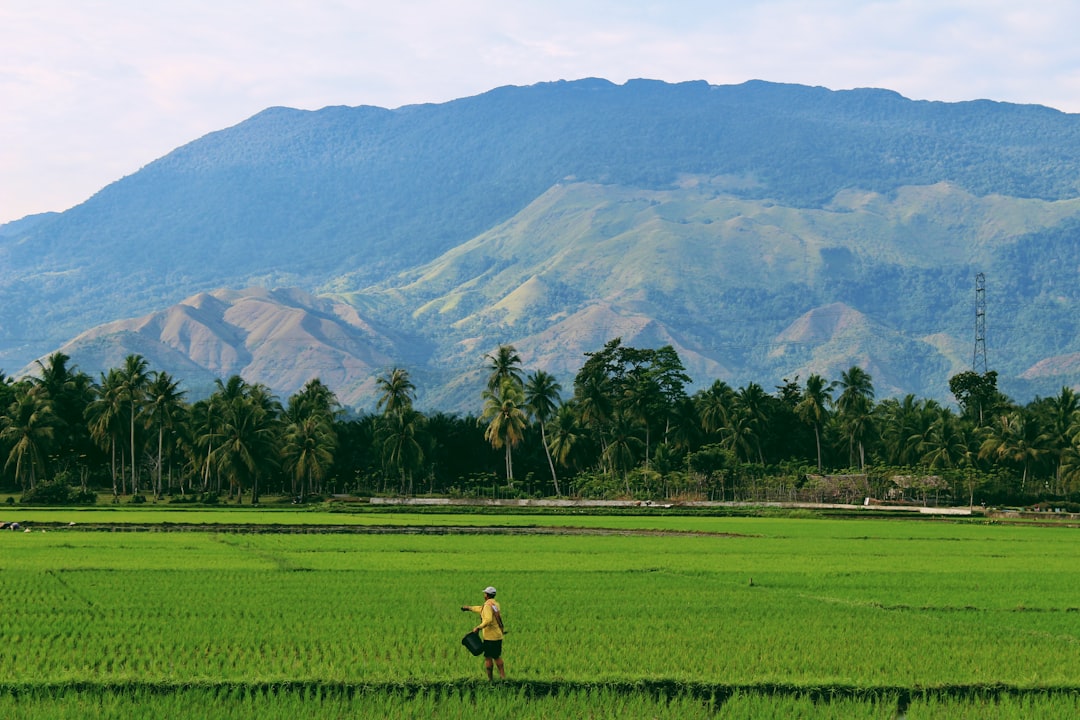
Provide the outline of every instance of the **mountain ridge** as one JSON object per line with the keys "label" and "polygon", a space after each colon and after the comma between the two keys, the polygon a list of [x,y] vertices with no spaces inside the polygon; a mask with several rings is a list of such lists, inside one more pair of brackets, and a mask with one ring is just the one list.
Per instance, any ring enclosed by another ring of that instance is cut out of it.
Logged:
{"label": "mountain ridge", "polygon": [[[204,378],[238,368],[286,393],[302,374],[345,366],[374,373],[376,361],[404,365],[425,381],[423,400],[453,410],[475,406],[484,354],[504,341],[570,380],[575,363],[615,335],[677,346],[697,380],[768,383],[821,368],[830,373],[858,362],[877,369],[883,391],[947,398],[947,374],[961,368],[972,319],[971,283],[976,272],[986,272],[995,293],[989,320],[1003,388],[1021,394],[1076,381],[1063,361],[1029,369],[1076,351],[1075,240],[1080,223],[1080,117],[1037,106],[912,101],[885,89],[834,90],[754,81],[733,86],[636,80],[622,85],[593,79],[494,89],[472,98],[399,108],[335,107],[314,111],[273,108],[179,148],[66,212],[0,228],[0,300],[9,311],[0,324],[0,364],[33,368],[33,359],[61,346],[88,370],[125,349],[139,348]],[[192,316],[191,296],[253,288],[298,288],[310,297],[298,304],[267,289],[259,307],[281,327],[256,331],[254,318],[231,326],[225,317]],[[814,347],[784,339],[800,318],[839,302],[868,320],[862,338],[826,337]],[[285,372],[304,355],[265,349],[298,338],[314,353],[307,371]],[[343,396],[359,398],[370,382],[339,373]],[[178,338],[193,331],[205,344],[192,348]],[[152,316],[141,328],[113,321]],[[354,319],[326,315],[325,301]]]}

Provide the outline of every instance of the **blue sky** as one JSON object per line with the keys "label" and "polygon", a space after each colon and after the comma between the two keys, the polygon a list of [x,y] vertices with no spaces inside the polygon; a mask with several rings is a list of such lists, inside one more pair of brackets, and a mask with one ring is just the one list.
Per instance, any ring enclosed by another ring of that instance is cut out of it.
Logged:
{"label": "blue sky", "polygon": [[1080,114],[1080,4],[1072,0],[888,0],[861,2],[854,0],[668,0],[547,0],[531,2],[512,0],[172,0],[6,0],[0,4],[0,223],[42,211],[61,211],[186,142],[241,121],[267,107],[278,105],[312,109],[333,105],[397,106],[475,95],[497,86],[599,76],[618,82],[637,77],[733,84],[755,78],[836,88],[883,87],[915,99],[955,101],[983,98],[1045,105]]}

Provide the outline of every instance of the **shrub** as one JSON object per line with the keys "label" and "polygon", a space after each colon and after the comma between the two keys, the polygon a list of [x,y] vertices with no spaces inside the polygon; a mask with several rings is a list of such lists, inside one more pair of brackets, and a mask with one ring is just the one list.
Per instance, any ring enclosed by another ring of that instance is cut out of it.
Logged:
{"label": "shrub", "polygon": [[51,482],[49,483],[42,483],[24,493],[20,499],[20,503],[31,505],[89,505],[97,502],[95,493],[78,491],[68,484],[61,482]]}

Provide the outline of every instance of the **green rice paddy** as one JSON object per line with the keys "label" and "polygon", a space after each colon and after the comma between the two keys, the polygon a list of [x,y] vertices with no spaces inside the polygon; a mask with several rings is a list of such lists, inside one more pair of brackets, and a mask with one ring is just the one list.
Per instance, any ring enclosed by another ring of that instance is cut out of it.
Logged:
{"label": "green rice paddy", "polygon": [[[357,515],[283,511],[16,511],[9,514],[32,532],[0,532],[0,710],[17,717],[125,717],[200,716],[225,718],[476,717],[478,705],[506,717],[1072,718],[1080,716],[1080,532],[1069,528],[936,521],[612,516]],[[479,603],[483,586],[498,586],[509,633],[503,648],[509,679],[488,684],[480,664],[458,642],[476,619],[458,606]]]}

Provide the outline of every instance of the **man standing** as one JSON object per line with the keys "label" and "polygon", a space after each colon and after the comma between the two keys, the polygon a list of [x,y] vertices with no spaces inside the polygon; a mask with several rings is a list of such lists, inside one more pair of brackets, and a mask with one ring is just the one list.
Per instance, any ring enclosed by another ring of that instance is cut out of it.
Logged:
{"label": "man standing", "polygon": [[493,663],[497,667],[501,678],[506,678],[504,666],[501,654],[504,631],[500,606],[495,599],[496,593],[496,588],[489,586],[483,591],[485,599],[483,605],[473,606],[461,606],[461,610],[479,613],[482,621],[472,631],[480,631],[483,642],[483,647],[486,673],[489,680],[493,680]]}

